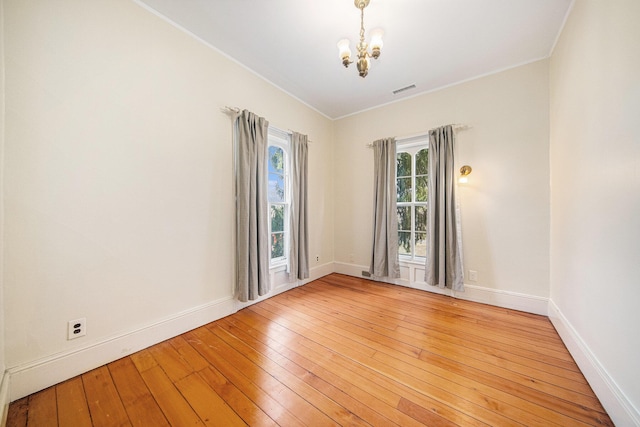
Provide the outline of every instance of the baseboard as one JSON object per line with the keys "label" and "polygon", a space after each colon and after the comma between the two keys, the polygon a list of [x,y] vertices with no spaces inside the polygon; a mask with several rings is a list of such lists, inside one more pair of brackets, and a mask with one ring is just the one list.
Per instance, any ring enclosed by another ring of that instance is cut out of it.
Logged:
{"label": "baseboard", "polygon": [[[517,310],[546,316],[548,312],[548,298],[513,292],[500,290],[474,285],[465,284],[465,292],[454,292],[448,289],[444,289],[430,286],[423,282],[410,281],[405,278],[390,280],[378,279],[381,281],[439,294],[450,296],[460,299],[482,303],[509,309]],[[335,272],[356,277],[363,277],[362,272],[364,270],[368,271],[368,266],[364,266],[345,263],[336,262],[334,270]],[[412,271],[407,276],[412,277],[416,276]]]}
{"label": "baseboard", "polygon": [[333,272],[333,263],[327,263],[309,269],[309,278],[307,279],[289,282],[287,272],[283,269],[271,274],[271,281],[273,288],[271,292],[254,300],[243,302],[236,301],[236,308],[234,312],[255,304],[279,294],[305,284],[309,282],[320,278]]}
{"label": "baseboard", "polygon": [[[346,263],[338,262],[333,262],[333,272],[347,275],[355,277],[363,277],[362,272],[369,270],[369,266],[358,265]],[[367,279],[371,279],[370,277],[366,277]]]}
{"label": "baseboard", "polygon": [[231,297],[226,297],[218,300],[177,314],[149,325],[104,340],[78,349],[49,356],[33,362],[8,369],[11,384],[9,396],[12,401],[28,395],[121,358],[210,322],[229,315],[235,312],[236,308],[235,300]]}
{"label": "baseboard", "polygon": [[491,305],[546,316],[548,312],[548,298],[508,291],[494,289],[473,285],[465,284],[465,292],[454,292],[454,296],[457,298]]}
{"label": "baseboard", "polygon": [[[230,296],[183,312],[138,329],[130,331],[78,349],[54,355],[26,364],[11,368],[4,374],[0,398],[6,398],[7,403],[28,395],[148,347],[234,313],[247,306],[324,276],[333,272],[334,266],[332,262],[310,268],[310,278],[300,281],[276,285],[270,294],[248,303],[241,303]],[[11,389],[7,386],[11,380]]]}
{"label": "baseboard", "polygon": [[2,377],[0,381],[0,426],[5,426],[6,424],[8,413],[8,407],[10,402],[9,387],[10,375],[5,371],[2,372]]}
{"label": "baseboard", "polygon": [[548,315],[559,335],[602,404],[616,426],[640,426],[640,412],[631,402],[611,377],[587,344],[583,340],[580,335],[550,298],[548,306]]}
{"label": "baseboard", "polygon": [[300,285],[303,285],[314,280],[316,280],[322,277],[330,274],[335,272],[335,262],[329,262],[324,264],[316,266],[310,269],[310,277],[302,281]]}

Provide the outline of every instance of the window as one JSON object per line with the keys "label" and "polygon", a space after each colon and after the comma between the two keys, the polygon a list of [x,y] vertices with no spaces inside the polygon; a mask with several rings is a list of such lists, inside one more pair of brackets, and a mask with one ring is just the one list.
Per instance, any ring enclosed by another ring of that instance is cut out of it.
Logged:
{"label": "window", "polygon": [[397,148],[397,206],[399,253],[401,259],[412,260],[426,257],[427,204],[428,194],[428,143],[425,136],[419,139],[403,142],[399,142]]}
{"label": "window", "polygon": [[289,173],[290,169],[289,162],[289,136],[285,133],[280,132],[275,129],[269,128],[268,143],[268,198],[270,219],[269,223],[270,243],[270,265],[273,267],[287,264],[288,247],[290,192]]}

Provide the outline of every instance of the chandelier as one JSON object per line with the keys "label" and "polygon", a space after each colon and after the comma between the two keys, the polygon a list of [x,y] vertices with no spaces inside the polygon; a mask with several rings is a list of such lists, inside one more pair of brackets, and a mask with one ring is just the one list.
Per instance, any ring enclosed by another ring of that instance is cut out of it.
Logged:
{"label": "chandelier", "polygon": [[[360,76],[364,78],[368,73],[371,57],[377,59],[380,55],[381,49],[383,45],[382,39],[383,31],[380,29],[371,30],[371,54],[368,50],[369,45],[365,42],[364,15],[364,8],[369,5],[370,0],[354,0],[354,4],[361,11],[360,36],[360,41],[357,45],[357,68]],[[348,39],[344,39],[338,42],[339,55],[344,66],[347,67],[352,63],[351,58],[351,52]]]}

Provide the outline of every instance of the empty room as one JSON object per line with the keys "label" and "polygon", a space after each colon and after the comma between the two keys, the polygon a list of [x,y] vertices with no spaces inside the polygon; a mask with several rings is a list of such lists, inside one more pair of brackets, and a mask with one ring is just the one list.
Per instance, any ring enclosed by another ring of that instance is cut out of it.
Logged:
{"label": "empty room", "polygon": [[362,426],[640,426],[640,229],[640,3],[636,0],[332,0],[321,1],[153,0],[0,0],[0,92],[0,426],[204,425]]}

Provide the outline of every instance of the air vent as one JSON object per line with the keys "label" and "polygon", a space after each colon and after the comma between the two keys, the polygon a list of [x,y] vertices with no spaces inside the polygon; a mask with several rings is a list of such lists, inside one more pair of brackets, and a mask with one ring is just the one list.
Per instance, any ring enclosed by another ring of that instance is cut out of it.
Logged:
{"label": "air vent", "polygon": [[411,84],[411,85],[398,89],[394,90],[393,93],[394,95],[409,90],[416,88],[416,86],[415,84]]}

